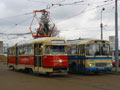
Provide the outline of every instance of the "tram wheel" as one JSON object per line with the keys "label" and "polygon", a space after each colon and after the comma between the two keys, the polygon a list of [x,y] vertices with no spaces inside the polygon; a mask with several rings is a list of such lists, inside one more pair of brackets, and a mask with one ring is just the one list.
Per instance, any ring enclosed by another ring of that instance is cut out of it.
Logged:
{"label": "tram wheel", "polygon": [[48,72],[46,72],[46,74],[48,77],[53,75],[51,74],[53,73]]}
{"label": "tram wheel", "polygon": [[70,73],[76,73],[76,64],[72,64],[71,68]]}
{"label": "tram wheel", "polygon": [[16,70],[15,69],[14,66],[9,66],[9,70],[12,71]]}
{"label": "tram wheel", "polygon": [[32,73],[34,71],[30,68],[25,68],[25,73]]}
{"label": "tram wheel", "polygon": [[98,71],[94,72],[95,74],[96,75],[97,75],[101,72],[96,72]]}

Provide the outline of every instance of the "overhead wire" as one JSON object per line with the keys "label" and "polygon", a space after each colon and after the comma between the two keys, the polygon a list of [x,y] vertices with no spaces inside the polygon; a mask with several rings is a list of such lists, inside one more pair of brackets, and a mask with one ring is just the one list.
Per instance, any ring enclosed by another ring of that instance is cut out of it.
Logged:
{"label": "overhead wire", "polygon": [[[54,4],[60,4],[66,1],[67,0],[61,0],[55,3]],[[52,4],[54,3],[50,3]]]}
{"label": "overhead wire", "polygon": [[[63,2],[67,1],[66,0],[62,0],[62,1],[55,3],[48,4],[46,9],[54,9],[61,6],[72,5],[79,3],[84,2],[84,0],[79,1],[81,0],[75,2],[69,3],[64,4]],[[62,5],[62,3],[63,3],[63,4]]]}
{"label": "overhead wire", "polygon": [[15,24],[17,23],[7,20],[8,19],[3,19],[3,21],[6,21],[10,23],[11,24],[17,25]]}
{"label": "overhead wire", "polygon": [[[71,16],[69,18],[66,18],[69,19],[71,18],[87,12],[101,7],[109,4],[104,4],[105,5],[97,6],[97,7],[91,9],[86,11],[86,9],[81,12],[75,15]],[[10,19],[10,18],[20,17],[20,16],[28,15],[28,14],[32,14],[32,13],[24,13],[25,14],[17,15],[12,17],[4,18],[4,19]],[[61,3],[62,2],[66,1],[66,0],[63,0],[57,4]],[[16,35],[23,35],[23,34],[16,34]],[[67,4],[64,4],[64,5],[68,5],[69,4],[70,5],[70,3]],[[55,23],[58,23],[61,22],[61,21]],[[73,4],[76,4],[73,2]],[[25,34],[28,34],[28,33],[25,33]],[[29,0],[30,2],[31,0]],[[110,5],[111,3],[109,3]],[[0,19],[1,21],[2,19]],[[107,1],[107,0],[106,0]],[[112,0],[111,0],[112,1]],[[42,2],[41,3],[42,3]],[[44,3],[44,2],[43,2]],[[78,2],[77,2],[78,3]],[[98,3],[98,2],[97,2]],[[47,3],[46,3],[47,4]],[[72,3],[71,3],[72,4]],[[94,3],[95,4],[95,3]],[[66,20],[66,19],[65,19]],[[17,25],[16,25],[17,26]],[[12,35],[12,34],[11,35]]]}
{"label": "overhead wire", "polygon": [[105,4],[98,6],[97,6],[94,8],[87,10],[86,9],[81,12],[68,17],[66,17],[66,19],[60,21],[56,21],[56,23],[59,23],[69,19],[80,15],[88,12],[96,9],[101,7],[109,5],[114,3],[115,2],[111,2],[106,4]]}
{"label": "overhead wire", "polygon": [[104,3],[109,2],[114,0],[106,0],[97,2],[89,3],[81,4],[81,3],[86,1],[82,0],[80,1],[78,1],[70,3],[62,3],[64,4],[59,3],[53,4],[52,2],[52,6],[56,5],[59,6],[74,5],[91,5],[100,3]]}
{"label": "overhead wire", "polygon": [[84,2],[84,0],[79,1],[81,0],[75,2],[63,4],[60,3],[52,4],[52,6],[57,5],[61,6],[70,5],[78,4],[79,3]]}
{"label": "overhead wire", "polygon": [[58,2],[56,3],[62,3],[66,1],[67,0],[63,0]]}
{"label": "overhead wire", "polygon": [[[32,12],[27,12],[29,13],[25,13],[13,16],[5,18],[0,19],[1,20],[9,19],[18,17],[26,15],[33,14]],[[79,1],[78,1],[71,3],[63,4],[64,5],[69,5],[70,4],[70,5],[83,2],[85,1],[83,0]],[[60,5],[58,4],[67,0],[63,0],[59,2],[58,1],[57,5]],[[110,1],[114,1],[112,0],[106,0],[103,2],[107,1],[105,2]],[[43,3],[50,4],[46,2],[40,2],[42,3]],[[35,2],[39,2],[41,1],[32,1]],[[29,0],[27,1],[31,1],[33,0]],[[56,5],[56,4],[52,4],[55,5]],[[96,3],[98,3],[97,1]]]}
{"label": "overhead wire", "polygon": [[[28,19],[29,21],[31,17],[28,17],[28,18],[16,24],[15,26],[9,27],[9,30],[15,28],[15,27],[28,21]],[[29,34],[31,33],[26,33],[14,34],[16,33],[12,34],[2,33],[0,33],[0,35],[23,35]]]}
{"label": "overhead wire", "polygon": [[31,20],[31,17],[28,17],[28,18],[16,24],[18,25],[22,24],[28,21],[29,20]]}
{"label": "overhead wire", "polygon": [[[8,37],[10,35],[15,35],[16,37],[15,38],[20,36],[32,34],[29,32],[27,33],[8,33],[10,34],[6,33],[0,33],[0,35],[4,35]],[[28,19],[29,21],[31,17],[28,17],[28,18],[24,20],[14,24],[15,25],[8,28],[10,30],[21,24],[22,24],[28,21]],[[2,19],[0,19],[1,20],[9,19],[14,18],[19,16],[23,16],[33,14],[31,13],[25,13],[23,14],[14,16]],[[7,29],[6,30],[7,32]],[[4,29],[4,31],[5,31],[5,30]],[[13,39],[13,38],[12,37],[12,39]]]}
{"label": "overhead wire", "polygon": [[13,16],[4,18],[1,18],[0,20],[5,20],[8,19],[6,20],[14,18],[18,17],[16,18],[23,16],[33,14],[32,12],[28,12],[30,13],[25,13]]}
{"label": "overhead wire", "polygon": [[[25,13],[17,15],[14,16],[1,19],[0,20],[5,20],[15,24],[17,24],[11,21],[5,19],[9,19],[14,18],[26,15],[33,14],[32,12],[28,12],[30,13]],[[69,5],[70,4],[70,5],[83,2],[85,1],[83,0],[79,1],[78,1],[71,3],[65,4],[62,5]],[[63,0],[57,3],[59,6],[59,3],[61,3],[67,0]],[[44,3],[48,4],[49,3],[43,2],[40,3]],[[35,2],[41,2],[39,1],[32,1]],[[31,1],[33,0],[29,0],[27,1]],[[113,0],[110,0],[111,2]],[[109,1],[107,0],[104,1]],[[56,5],[55,3],[54,5]],[[97,1],[97,3],[98,3],[98,2]]]}
{"label": "overhead wire", "polygon": [[[82,14],[95,9],[105,6],[109,4],[112,4],[114,2],[106,4],[100,6],[96,6],[95,8],[90,9],[86,11],[85,12],[86,9],[81,12],[76,14],[72,16],[67,17],[65,20],[67,19],[69,19],[73,17],[78,16],[80,14]],[[53,6],[56,5],[58,5],[58,7],[61,6],[70,5],[74,5],[72,4],[76,5],[76,3],[84,2],[85,1],[80,1],[78,2],[74,3],[76,2],[64,4],[53,4]],[[89,3],[83,5],[86,5],[90,6],[92,4],[103,3],[105,3],[113,1],[114,0],[103,0],[105,1],[92,3],[91,4]],[[60,21],[55,22],[58,23],[62,21]],[[80,5],[81,5],[81,4],[80,3]],[[64,21],[64,20],[63,20],[63,21]]]}
{"label": "overhead wire", "polygon": [[26,0],[28,1],[35,2],[43,4],[50,4],[46,2],[43,2],[35,0],[34,1],[32,0]]}
{"label": "overhead wire", "polygon": [[[52,9],[57,8],[52,6],[54,6],[53,3],[51,3],[47,5],[46,10]],[[58,2],[55,4],[59,4],[65,2],[67,0],[63,0]],[[58,5],[57,7],[59,7]]]}
{"label": "overhead wire", "polygon": [[[19,22],[20,23],[15,23],[5,19],[9,19],[21,16],[32,14],[33,13],[25,13],[23,14],[22,14],[14,16],[1,19],[0,20],[3,20],[8,21],[15,24],[14,25],[14,26],[9,27],[8,29],[10,30],[14,28],[22,23],[23,23],[29,20],[31,17],[28,18],[23,21]],[[0,33],[0,35],[8,35],[10,34]],[[5,31],[5,30],[4,29],[4,31]],[[6,31],[7,31],[7,30],[6,29]]]}

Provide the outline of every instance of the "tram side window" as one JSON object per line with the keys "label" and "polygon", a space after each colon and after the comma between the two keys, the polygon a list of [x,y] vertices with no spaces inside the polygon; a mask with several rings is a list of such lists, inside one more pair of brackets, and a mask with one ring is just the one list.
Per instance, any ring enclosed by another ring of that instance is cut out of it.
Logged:
{"label": "tram side window", "polygon": [[22,55],[23,53],[23,47],[19,47],[19,55]]}
{"label": "tram side window", "polygon": [[8,54],[11,55],[10,53],[11,51],[12,50],[8,49]]}
{"label": "tram side window", "polygon": [[110,53],[109,49],[109,45],[102,45],[101,47],[102,51],[101,49],[102,55],[109,55]]}
{"label": "tram side window", "polygon": [[46,54],[50,54],[50,50],[49,46],[46,46],[45,53]]}
{"label": "tram side window", "polygon": [[[114,57],[115,56],[115,52],[113,52]],[[120,56],[120,52],[119,51],[118,56]]]}
{"label": "tram side window", "polygon": [[120,57],[120,53],[119,51],[119,55]]}
{"label": "tram side window", "polygon": [[80,45],[79,48],[79,54],[84,54],[85,53],[84,46],[85,45]]}
{"label": "tram side window", "polygon": [[32,45],[28,45],[27,48],[27,54],[30,55],[32,54]]}
{"label": "tram side window", "polygon": [[13,52],[11,48],[10,53],[10,55],[13,55]]}
{"label": "tram side window", "polygon": [[12,53],[12,55],[15,55],[15,50],[13,48]]}
{"label": "tram side window", "polygon": [[99,46],[100,45],[92,44],[87,44],[85,48],[86,52],[86,56],[87,55],[91,56],[96,55],[100,53]]}
{"label": "tram side window", "polygon": [[68,46],[68,54],[77,54],[77,46]]}
{"label": "tram side window", "polygon": [[39,44],[39,55],[42,54],[42,44]]}
{"label": "tram side window", "polygon": [[23,49],[23,54],[26,55],[27,55],[27,46],[24,46]]}
{"label": "tram side window", "polygon": [[36,56],[37,54],[37,44],[35,44],[34,46],[34,50],[36,50],[34,52]]}
{"label": "tram side window", "polygon": [[10,55],[10,50],[8,48],[8,55]]}
{"label": "tram side window", "polygon": [[9,55],[11,55],[11,49],[9,49],[8,52]]}
{"label": "tram side window", "polygon": [[67,54],[70,54],[71,48],[71,46],[67,46]]}
{"label": "tram side window", "polygon": [[41,55],[42,53],[42,44],[35,44],[35,55]]}
{"label": "tram side window", "polygon": [[32,55],[32,45],[25,45],[27,46],[23,46],[19,47],[19,55]]}
{"label": "tram side window", "polygon": [[16,49],[12,48],[8,50],[9,55],[10,55],[14,56],[15,54],[15,50]]}
{"label": "tram side window", "polygon": [[24,47],[22,46],[20,47],[19,48],[19,55],[24,55],[25,51],[24,52]]}
{"label": "tram side window", "polygon": [[28,55],[32,55],[32,45],[27,45],[24,47],[24,51],[25,53],[23,54]]}

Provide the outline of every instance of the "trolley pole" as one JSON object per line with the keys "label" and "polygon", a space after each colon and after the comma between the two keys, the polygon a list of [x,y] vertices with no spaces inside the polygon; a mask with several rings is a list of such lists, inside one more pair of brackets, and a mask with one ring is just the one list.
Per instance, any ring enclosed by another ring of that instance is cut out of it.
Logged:
{"label": "trolley pole", "polygon": [[118,61],[119,63],[118,58],[118,13],[117,8],[118,10],[117,4],[118,0],[115,0],[115,55],[116,67],[115,68],[116,72],[119,72],[119,66]]}

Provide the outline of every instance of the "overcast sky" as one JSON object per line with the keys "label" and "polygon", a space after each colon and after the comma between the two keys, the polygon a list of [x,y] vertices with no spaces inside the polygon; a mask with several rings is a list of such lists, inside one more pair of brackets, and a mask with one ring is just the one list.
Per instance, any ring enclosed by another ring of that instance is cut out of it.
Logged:
{"label": "overcast sky", "polygon": [[[114,23],[115,22],[114,17],[114,11],[115,13],[114,6],[114,0],[0,0],[0,33],[24,33],[29,32],[29,27],[33,17],[33,14],[29,14],[34,10],[40,10],[45,9],[48,7],[50,8],[46,10],[48,10],[50,12],[50,16],[53,21],[56,25],[57,29],[61,31],[60,32],[59,36],[64,38],[67,39],[78,39],[79,37],[84,38],[95,38],[100,39],[100,31],[101,15],[101,11],[104,6],[105,10],[102,12],[103,20],[102,18],[104,28],[103,37],[108,40],[108,37],[112,35],[115,35],[114,26],[115,26]],[[30,35],[24,36],[28,38],[24,38],[23,36],[15,37],[17,36],[10,36],[0,35],[0,40],[4,40],[5,42],[12,43],[18,42],[26,39],[27,40],[31,39],[32,38]],[[120,18],[120,1],[118,0],[118,21],[120,21],[119,16]],[[61,6],[57,5],[60,4],[61,4]],[[54,6],[51,5],[54,4]]]}

